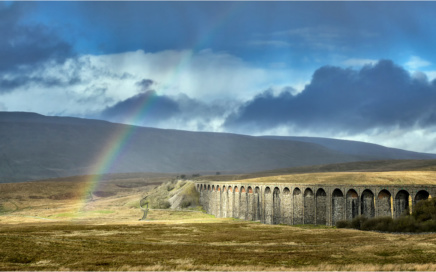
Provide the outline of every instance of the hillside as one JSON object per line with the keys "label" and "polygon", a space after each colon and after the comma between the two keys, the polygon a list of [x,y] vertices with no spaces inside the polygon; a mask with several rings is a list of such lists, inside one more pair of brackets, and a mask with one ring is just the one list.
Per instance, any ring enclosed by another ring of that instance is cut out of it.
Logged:
{"label": "hillside", "polygon": [[385,147],[380,145],[375,144],[356,141],[332,139],[328,138],[314,137],[307,137],[285,136],[261,136],[269,139],[287,140],[294,141],[298,141],[318,144],[327,148],[338,151],[345,154],[351,155],[366,156],[370,157],[374,160],[381,160],[388,158],[396,160],[417,159],[422,159],[423,155],[432,158],[436,159],[436,154],[426,154],[422,153],[403,150],[401,149]]}
{"label": "hillside", "polygon": [[[59,177],[93,174],[97,171],[108,173],[153,172],[185,174],[202,173],[244,173],[282,168],[372,160],[377,159],[393,159],[390,154],[384,153],[379,156],[363,153],[347,154],[339,150],[335,150],[319,144],[285,139],[272,139],[225,133],[194,132],[138,127],[95,120],[64,117],[49,117],[32,113],[0,112],[0,182],[14,182]],[[416,153],[403,156],[407,159],[431,159],[434,155]]]}
{"label": "hillside", "polygon": [[382,161],[366,161],[332,164],[297,167],[276,169],[265,171],[244,174],[224,175],[211,175],[198,177],[197,180],[218,181],[222,181],[239,180],[266,177],[270,177],[286,175],[297,174],[324,173],[332,173],[355,172],[397,172],[406,171],[410,172],[415,171],[425,171],[432,172],[436,171],[436,160],[384,160]]}

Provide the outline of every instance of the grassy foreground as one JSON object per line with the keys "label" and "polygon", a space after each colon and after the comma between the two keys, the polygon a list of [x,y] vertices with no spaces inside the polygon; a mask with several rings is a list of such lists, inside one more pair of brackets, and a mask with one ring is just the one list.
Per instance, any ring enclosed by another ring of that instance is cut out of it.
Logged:
{"label": "grassy foreground", "polygon": [[412,235],[384,234],[343,229],[283,226],[273,226],[228,219],[216,219],[197,212],[152,211],[149,216],[155,220],[130,224],[78,224],[70,223],[6,224],[0,225],[0,270],[362,270],[436,270],[436,234]]}
{"label": "grassy foreground", "polygon": [[229,270],[249,271],[258,270],[356,270],[362,271],[399,270],[436,270],[436,234],[391,234],[306,225],[302,226],[268,225],[231,219],[216,218],[198,211],[188,210],[179,211],[151,209],[146,221],[137,221],[143,215],[138,206],[139,200],[147,193],[156,189],[157,184],[168,181],[167,177],[148,179],[142,178],[115,179],[102,183],[90,199],[81,199],[80,194],[87,185],[85,181],[54,181],[13,184],[0,184],[0,270],[133,270],[212,270],[216,271]]}

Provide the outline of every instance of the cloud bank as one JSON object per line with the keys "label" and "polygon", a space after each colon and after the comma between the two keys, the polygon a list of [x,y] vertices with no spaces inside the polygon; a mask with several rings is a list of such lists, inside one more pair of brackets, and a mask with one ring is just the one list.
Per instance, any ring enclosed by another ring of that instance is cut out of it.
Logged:
{"label": "cloud bank", "polygon": [[359,70],[347,69],[331,66],[326,66],[315,71],[311,81],[300,94],[294,95],[288,92],[283,92],[278,95],[274,95],[269,91],[265,91],[241,106],[236,113],[228,117],[225,123],[226,128],[230,130],[242,130],[261,131],[284,125],[294,126],[303,129],[317,129],[327,131],[339,130],[351,134],[378,128],[388,130],[392,128],[409,128],[418,127],[423,128],[436,125],[436,81],[429,81],[423,74],[419,77],[410,75],[405,69],[388,60],[382,60],[373,65],[367,65]]}

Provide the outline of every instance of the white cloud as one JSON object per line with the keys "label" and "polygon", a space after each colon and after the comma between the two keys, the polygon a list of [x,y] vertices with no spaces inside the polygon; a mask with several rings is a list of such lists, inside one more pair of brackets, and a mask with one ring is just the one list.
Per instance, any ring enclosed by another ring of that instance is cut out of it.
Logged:
{"label": "white cloud", "polygon": [[404,64],[407,68],[411,70],[415,70],[420,68],[430,66],[432,63],[417,56],[411,56],[409,60]]}
{"label": "white cloud", "polygon": [[[268,66],[258,67],[246,62],[239,58],[223,52],[214,52],[210,50],[206,50],[196,53],[189,50],[177,51],[172,50],[150,53],[139,50],[138,51],[107,55],[84,55],[74,59],[70,59],[63,64],[48,63],[31,72],[28,76],[46,79],[57,79],[58,84],[53,86],[31,81],[27,84],[17,88],[11,92],[0,95],[3,103],[11,110],[21,110],[38,112],[44,114],[83,115],[101,110],[108,106],[131,97],[141,91],[136,83],[144,79],[151,79],[154,83],[153,88],[161,95],[176,96],[183,93],[193,98],[208,102],[218,99],[230,99],[240,101],[248,100],[261,91],[277,85],[293,86],[293,81],[297,85],[311,77],[300,71],[295,71],[282,66],[271,70]],[[67,84],[72,79],[81,79],[73,84]]]}
{"label": "white cloud", "polygon": [[431,81],[436,79],[436,71],[423,71],[424,75],[425,73],[428,78],[428,80],[430,80]]}

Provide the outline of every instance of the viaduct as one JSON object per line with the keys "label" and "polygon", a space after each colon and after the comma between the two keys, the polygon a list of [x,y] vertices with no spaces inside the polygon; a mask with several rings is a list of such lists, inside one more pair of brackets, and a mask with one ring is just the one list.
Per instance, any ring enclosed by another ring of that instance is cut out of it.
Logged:
{"label": "viaduct", "polygon": [[390,216],[394,218],[398,217],[403,213],[411,213],[417,201],[429,199],[436,194],[436,185],[349,185],[338,185],[279,183],[265,183],[255,184],[240,182],[196,182],[196,188],[200,195],[200,203],[206,212],[217,217],[231,217],[246,220],[258,221],[268,224],[288,224],[292,225],[305,224],[319,224],[333,226],[340,220],[353,218],[359,215],[364,215],[368,217]]}

